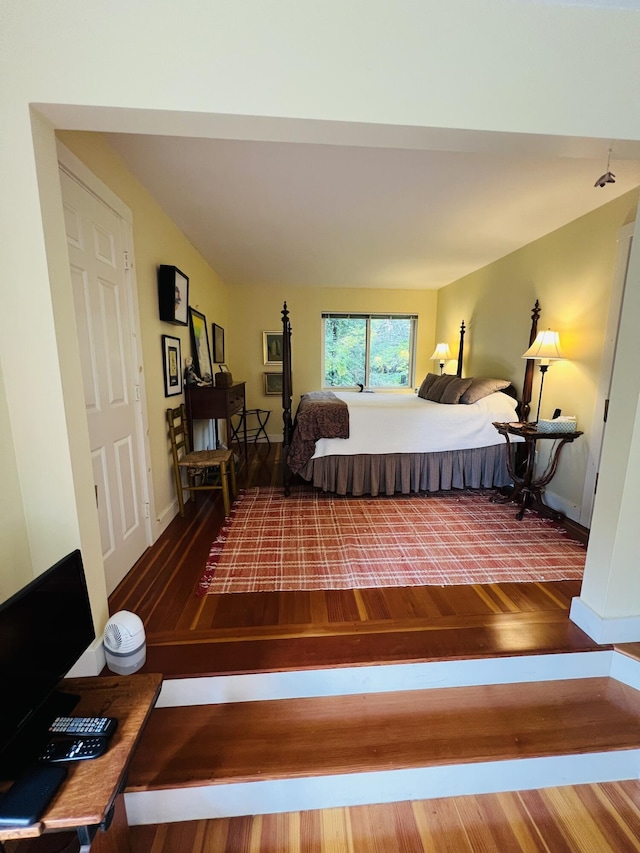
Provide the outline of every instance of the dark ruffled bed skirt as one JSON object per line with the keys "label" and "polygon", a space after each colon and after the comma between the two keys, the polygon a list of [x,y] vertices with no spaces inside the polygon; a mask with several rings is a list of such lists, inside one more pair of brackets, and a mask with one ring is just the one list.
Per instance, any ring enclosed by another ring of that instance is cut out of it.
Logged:
{"label": "dark ruffled bed skirt", "polygon": [[506,464],[507,444],[475,449],[439,452],[427,454],[414,453],[410,454],[331,456],[312,460],[298,473],[301,477],[324,491],[344,495],[349,494],[353,496],[421,492],[431,492],[454,489],[502,487],[511,483]]}

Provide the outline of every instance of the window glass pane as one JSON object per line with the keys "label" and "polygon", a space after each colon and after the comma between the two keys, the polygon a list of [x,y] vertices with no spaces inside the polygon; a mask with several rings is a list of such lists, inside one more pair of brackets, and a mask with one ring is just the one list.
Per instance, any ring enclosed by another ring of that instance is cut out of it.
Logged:
{"label": "window glass pane", "polygon": [[409,381],[410,349],[412,322],[410,318],[397,319],[371,318],[370,326],[369,386],[408,387]]}
{"label": "window glass pane", "polygon": [[366,318],[325,318],[325,338],[324,342],[325,366],[324,387],[353,387],[359,384],[365,384],[366,350]]}

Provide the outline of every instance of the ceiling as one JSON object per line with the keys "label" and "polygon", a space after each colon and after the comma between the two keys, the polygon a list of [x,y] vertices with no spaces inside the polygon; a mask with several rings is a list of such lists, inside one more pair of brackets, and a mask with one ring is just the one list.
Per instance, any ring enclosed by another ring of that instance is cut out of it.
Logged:
{"label": "ceiling", "polygon": [[610,168],[617,180],[601,189],[593,184],[606,170],[611,141],[447,131],[419,139],[397,133],[373,144],[333,142],[298,142],[219,138],[191,138],[134,134],[105,134],[129,168],[228,285],[357,287],[436,289],[478,269],[551,232],[640,185],[640,150],[635,143],[614,143]]}

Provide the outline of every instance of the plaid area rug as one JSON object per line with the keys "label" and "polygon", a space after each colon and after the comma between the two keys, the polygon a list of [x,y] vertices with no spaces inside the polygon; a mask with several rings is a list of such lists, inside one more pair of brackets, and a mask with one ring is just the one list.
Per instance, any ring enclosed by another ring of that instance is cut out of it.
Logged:
{"label": "plaid area rug", "polygon": [[205,572],[199,584],[198,594],[290,590],[332,589],[541,581],[582,578],[586,553],[584,547],[567,537],[560,527],[528,511],[522,521],[516,521],[516,504],[491,504],[491,492],[449,494],[435,496],[339,497],[301,488],[286,499],[281,489],[265,488],[248,490],[236,500],[226,527],[212,545]]}

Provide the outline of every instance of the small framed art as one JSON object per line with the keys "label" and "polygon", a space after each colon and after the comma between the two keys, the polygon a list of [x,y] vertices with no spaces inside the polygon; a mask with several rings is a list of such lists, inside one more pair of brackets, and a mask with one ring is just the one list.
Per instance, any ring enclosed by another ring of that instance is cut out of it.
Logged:
{"label": "small framed art", "polygon": [[213,322],[212,327],[213,363],[222,364],[225,360],[225,347],[224,330],[225,329]]}
{"label": "small framed art", "polygon": [[198,377],[205,383],[211,383],[213,374],[212,369],[211,353],[209,343],[206,316],[195,309],[189,308],[191,332],[192,353],[195,371]]}
{"label": "small framed art", "polygon": [[189,283],[189,278],[175,266],[167,265],[160,265],[158,269],[158,295],[160,320],[179,325],[188,325]]}
{"label": "small framed art", "polygon": [[180,339],[172,336],[162,335],[165,397],[183,394],[183,382],[181,364],[181,343]]}
{"label": "small framed art", "polygon": [[283,358],[283,336],[282,332],[272,331],[263,331],[263,357],[265,365],[274,364],[282,364]]}
{"label": "small framed art", "polygon": [[266,372],[263,373],[264,381],[264,395],[281,395],[283,388],[283,373],[276,373]]}

